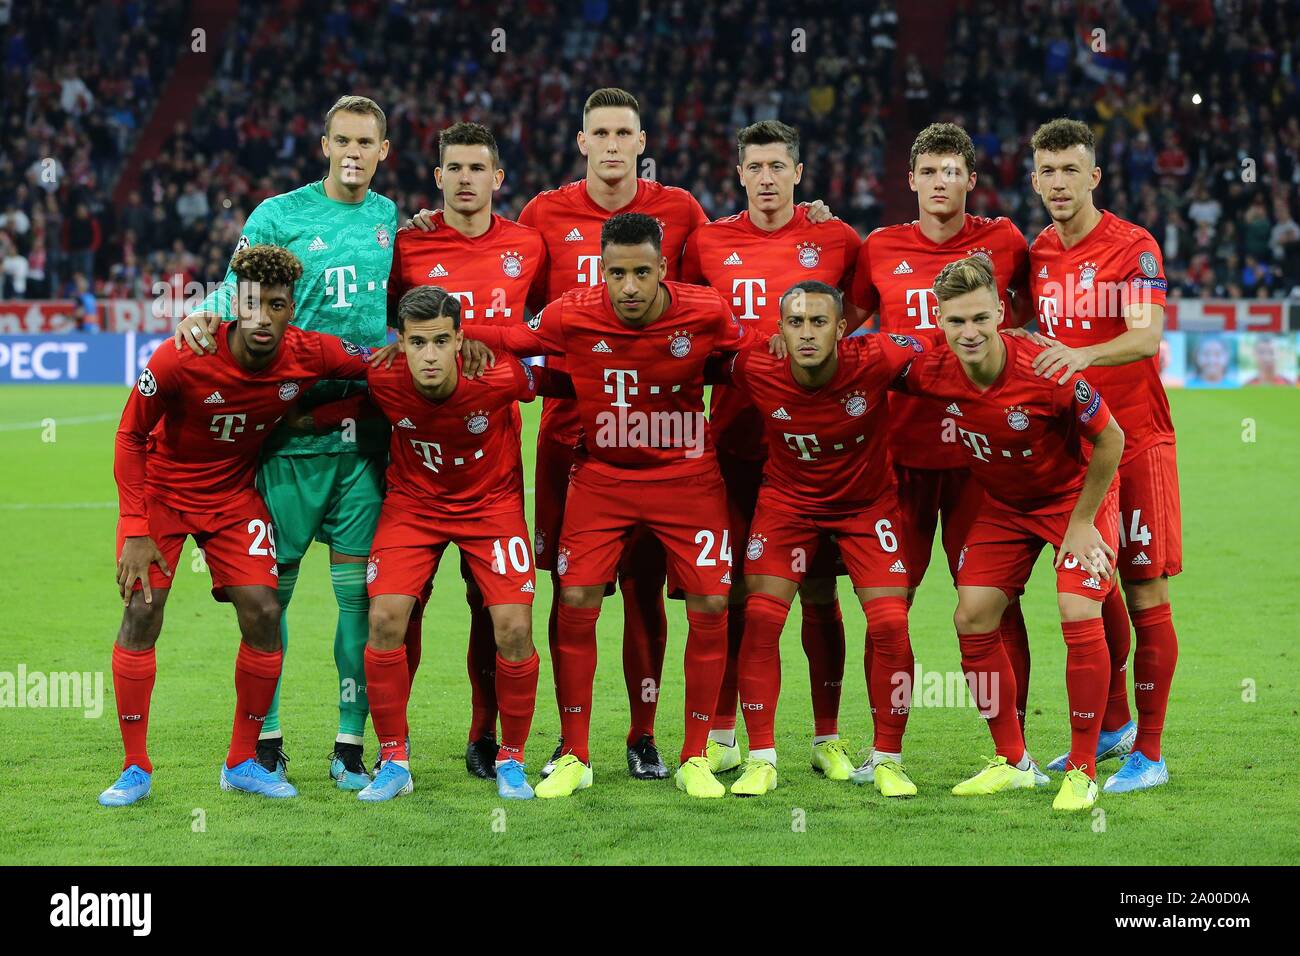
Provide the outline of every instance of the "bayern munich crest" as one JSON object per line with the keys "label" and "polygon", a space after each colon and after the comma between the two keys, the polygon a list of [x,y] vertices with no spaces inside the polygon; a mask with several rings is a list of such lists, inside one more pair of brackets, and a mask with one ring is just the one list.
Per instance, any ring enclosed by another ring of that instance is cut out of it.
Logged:
{"label": "bayern munich crest", "polygon": [[372,559],[367,563],[366,578],[366,583],[369,584],[373,583],[376,579],[378,575],[378,565],[377,561]]}
{"label": "bayern munich crest", "polygon": [[1097,273],[1097,263],[1093,262],[1085,262],[1081,264],[1078,283],[1081,289],[1089,289],[1093,286]]}
{"label": "bayern munich crest", "polygon": [[500,254],[503,271],[506,276],[513,279],[519,277],[522,273],[522,256],[519,252],[513,251]]}
{"label": "bayern munich crest", "polygon": [[674,332],[670,338],[669,349],[671,355],[676,358],[683,358],[689,354],[692,347],[692,335],[688,332],[679,330]]}
{"label": "bayern munich crest", "polygon": [[567,573],[569,565],[568,552],[562,549],[558,554],[556,560],[556,571],[559,576],[563,576]]}
{"label": "bayern munich crest", "polygon": [[540,556],[545,550],[546,539],[544,531],[539,530],[535,533],[534,546],[535,555]]}
{"label": "bayern munich crest", "polygon": [[1020,406],[1016,406],[1009,409],[1007,413],[1007,423],[1014,431],[1024,431],[1029,428],[1030,422],[1029,417],[1025,411]]}
{"label": "bayern munich crest", "polygon": [[290,401],[297,397],[300,391],[300,388],[297,382],[290,381],[282,383],[279,387],[278,394],[280,399],[284,401]]}
{"label": "bayern munich crest", "polygon": [[754,534],[749,539],[746,550],[746,556],[747,560],[754,561],[760,558],[764,552],[766,539],[762,534]]}
{"label": "bayern munich crest", "polygon": [[811,269],[816,267],[820,261],[820,247],[811,241],[807,241],[798,244],[796,247],[798,263],[805,268]]}
{"label": "bayern munich crest", "polygon": [[391,242],[391,238],[386,226],[381,224],[376,227],[376,239],[377,243],[380,247],[385,249],[389,248]]}
{"label": "bayern munich crest", "polygon": [[482,434],[488,427],[489,423],[489,419],[486,411],[478,410],[465,417],[467,428],[470,433],[476,435]]}
{"label": "bayern munich crest", "polygon": [[846,412],[851,417],[859,417],[866,412],[868,405],[867,400],[861,392],[855,391],[841,399]]}

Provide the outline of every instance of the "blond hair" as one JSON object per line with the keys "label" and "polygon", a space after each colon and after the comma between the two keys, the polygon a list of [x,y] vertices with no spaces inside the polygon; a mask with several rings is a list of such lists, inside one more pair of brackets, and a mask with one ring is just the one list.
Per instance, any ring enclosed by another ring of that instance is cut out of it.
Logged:
{"label": "blond hair", "polygon": [[996,299],[999,295],[992,267],[985,257],[976,255],[957,260],[948,264],[940,271],[933,284],[934,294],[939,301],[946,301],[975,291],[982,288],[988,290]]}

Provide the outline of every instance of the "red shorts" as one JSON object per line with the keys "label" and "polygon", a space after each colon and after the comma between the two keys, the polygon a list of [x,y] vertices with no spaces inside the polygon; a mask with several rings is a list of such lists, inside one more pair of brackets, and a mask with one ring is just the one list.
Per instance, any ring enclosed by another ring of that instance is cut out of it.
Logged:
{"label": "red shorts", "polygon": [[983,498],[983,488],[971,477],[969,469],[918,469],[895,465],[902,525],[904,557],[910,573],[910,587],[917,587],[923,579],[931,559],[935,530],[942,513],[942,545],[948,560],[950,571],[955,581],[962,546]]}
{"label": "red shorts", "polygon": [[801,583],[806,575],[811,576],[815,556],[831,544],[836,544],[854,588],[908,587],[909,576],[898,538],[900,523],[897,503],[891,494],[861,512],[847,515],[823,516],[790,513],[773,508],[765,496],[761,496],[745,549],[746,573],[774,576]]}
{"label": "red shorts", "polygon": [[1179,574],[1182,568],[1181,515],[1175,445],[1171,443],[1154,446],[1120,467],[1119,510],[1119,573],[1121,580],[1140,581]]}
{"label": "red shorts", "polygon": [[426,584],[433,576],[446,546],[454,542],[460,550],[483,596],[485,606],[508,604],[532,605],[535,592],[535,580],[527,543],[527,529],[522,512],[470,516],[456,519],[418,515],[385,506],[381,514],[374,538],[366,575],[368,595],[372,598],[382,594],[401,594],[419,598]]}
{"label": "red shorts", "polygon": [[[262,586],[276,588],[278,581],[273,529],[269,514],[259,494],[251,491],[246,498],[232,505],[231,510],[220,513],[183,512],[175,510],[157,500],[149,502],[149,533],[174,573],[170,579],[153,563],[149,570],[151,589],[170,588],[181,571],[178,564],[186,537],[192,535],[202,552],[211,576],[213,597],[219,601],[229,600],[223,589],[229,586]],[[125,540],[119,520],[116,538],[116,554],[120,557]],[[144,586],[137,581],[132,590],[140,590]]]}
{"label": "red shorts", "polygon": [[[1052,544],[1055,557],[1066,530],[1070,515],[1069,511],[1050,516],[1028,515],[1012,510],[987,496],[971,527],[959,558],[956,579],[957,586],[983,586],[1001,588],[1012,600],[1021,595],[1044,544]],[[1115,575],[1103,581],[1085,572],[1071,555],[1056,572],[1058,593],[1070,593],[1101,601],[1115,584]],[[1117,551],[1118,539],[1118,494],[1113,490],[1106,495],[1097,514],[1095,524],[1105,542]]]}
{"label": "red shorts", "polygon": [[620,481],[594,472],[590,467],[579,467],[573,473],[556,569],[565,585],[578,586],[604,585],[612,582],[625,548],[641,528],[651,533],[667,553],[667,568],[672,584],[687,594],[726,595],[731,585],[731,549],[727,524],[725,490],[716,469],[695,476],[657,480]]}

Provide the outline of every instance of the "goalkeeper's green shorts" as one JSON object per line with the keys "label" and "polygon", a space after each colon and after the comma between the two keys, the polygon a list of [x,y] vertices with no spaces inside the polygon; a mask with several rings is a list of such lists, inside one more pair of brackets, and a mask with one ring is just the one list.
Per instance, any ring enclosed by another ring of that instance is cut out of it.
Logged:
{"label": "goalkeeper's green shorts", "polygon": [[350,453],[307,455],[278,455],[266,458],[259,471],[257,484],[272,518],[277,562],[284,564],[299,563],[314,539],[319,540],[341,554],[359,557],[368,556],[382,506],[384,483],[384,460]]}

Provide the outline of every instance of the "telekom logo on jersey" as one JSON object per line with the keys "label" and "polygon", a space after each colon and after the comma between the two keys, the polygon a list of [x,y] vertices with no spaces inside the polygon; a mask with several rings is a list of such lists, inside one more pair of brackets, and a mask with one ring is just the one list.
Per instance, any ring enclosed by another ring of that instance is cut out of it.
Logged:
{"label": "telekom logo on jersey", "polygon": [[602,373],[605,394],[614,396],[610,404],[617,411],[602,411],[596,415],[597,433],[595,439],[597,446],[607,448],[682,448],[686,458],[698,458],[703,455],[705,444],[705,417],[702,411],[665,410],[649,412],[634,409],[629,399],[644,395],[655,396],[680,392],[682,385],[661,386],[640,382],[638,370],[605,368]]}

